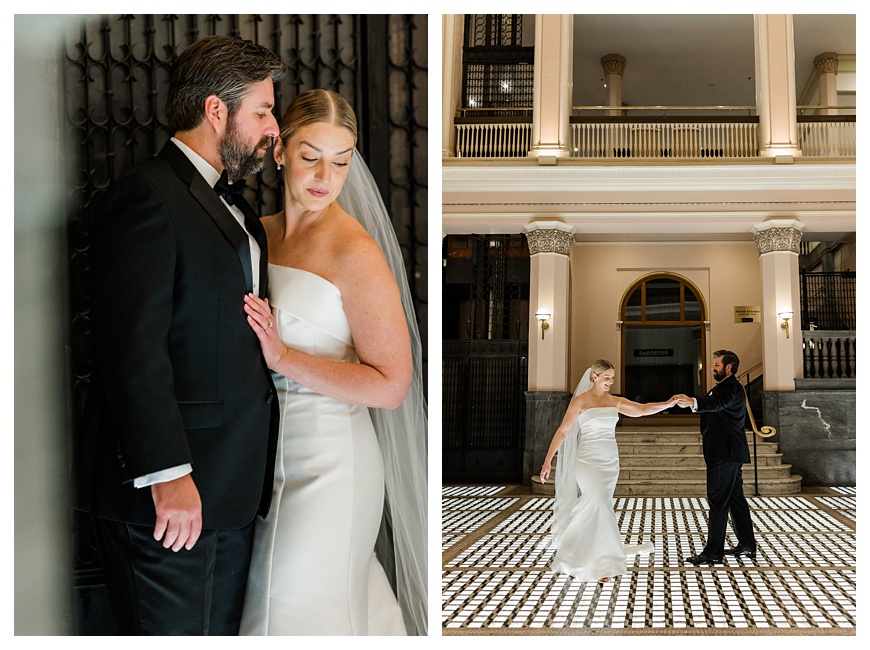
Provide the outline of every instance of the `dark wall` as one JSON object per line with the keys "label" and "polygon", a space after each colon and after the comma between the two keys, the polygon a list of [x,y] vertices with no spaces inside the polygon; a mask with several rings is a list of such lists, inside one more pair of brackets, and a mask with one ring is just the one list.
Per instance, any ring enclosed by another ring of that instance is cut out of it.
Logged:
{"label": "dark wall", "polygon": [[802,486],[856,486],[856,392],[852,390],[797,390],[793,391],[765,391],[763,400],[764,424],[777,428],[777,433],[773,440],[779,443],[784,462],[793,466],[792,473],[802,476]]}

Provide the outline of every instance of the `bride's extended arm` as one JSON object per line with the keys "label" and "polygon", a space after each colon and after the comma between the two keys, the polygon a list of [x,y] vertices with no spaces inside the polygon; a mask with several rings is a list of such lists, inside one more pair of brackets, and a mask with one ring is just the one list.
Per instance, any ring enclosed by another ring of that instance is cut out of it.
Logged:
{"label": "bride's extended arm", "polygon": [[572,399],[567,410],[562,422],[556,431],[547,452],[540,474],[541,480],[545,481],[550,476],[552,459],[561,445],[572,430],[576,421],[583,409],[583,400],[581,395]]}
{"label": "bride's extended arm", "polygon": [[676,395],[669,400],[664,402],[641,404],[634,402],[624,398],[620,398],[617,407],[619,413],[631,417],[640,417],[654,414],[676,405],[677,402]]}
{"label": "bride's extended arm", "polygon": [[346,270],[342,275],[341,289],[344,308],[350,327],[359,364],[328,360],[284,346],[273,327],[267,325],[273,318],[267,302],[252,296],[245,296],[245,309],[248,314],[248,322],[257,334],[269,368],[316,392],[340,401],[379,408],[396,408],[403,402],[411,382],[412,366],[409,334],[396,283],[377,246],[373,241],[365,239],[347,251],[340,263]]}

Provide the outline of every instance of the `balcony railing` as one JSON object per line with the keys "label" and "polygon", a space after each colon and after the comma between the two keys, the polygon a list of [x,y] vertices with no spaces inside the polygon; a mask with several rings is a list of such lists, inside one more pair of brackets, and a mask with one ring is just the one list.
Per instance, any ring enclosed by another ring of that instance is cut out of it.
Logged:
{"label": "balcony railing", "polygon": [[856,354],[855,350],[856,334],[855,330],[804,330],[803,335],[803,353],[804,379],[856,379]]}
{"label": "balcony railing", "polygon": [[857,153],[855,116],[807,116],[798,118],[798,143],[804,157],[855,157]]}
{"label": "balcony railing", "polygon": [[757,156],[757,122],[751,117],[739,122],[731,121],[726,122],[672,121],[665,122],[650,118],[640,121],[625,122],[623,118],[591,118],[589,122],[571,123],[571,156],[578,158],[670,158],[693,159],[726,158],[748,158]]}
{"label": "balcony railing", "polygon": [[[738,160],[758,157],[758,118],[752,115],[734,116],[733,112],[752,111],[754,107],[743,106],[725,107],[646,106],[617,108],[597,106],[573,108],[584,116],[571,118],[570,156],[579,159],[629,159]],[[532,121],[530,108],[515,108],[507,109],[480,108],[460,110],[460,116],[455,118],[457,156],[477,158],[524,158],[531,148]],[[854,157],[857,153],[855,133],[855,116],[813,116],[798,116],[798,142],[804,157]],[[599,114],[616,111],[628,113],[643,111],[661,113],[654,117],[603,116]],[[589,117],[591,112],[598,112],[599,116]]]}

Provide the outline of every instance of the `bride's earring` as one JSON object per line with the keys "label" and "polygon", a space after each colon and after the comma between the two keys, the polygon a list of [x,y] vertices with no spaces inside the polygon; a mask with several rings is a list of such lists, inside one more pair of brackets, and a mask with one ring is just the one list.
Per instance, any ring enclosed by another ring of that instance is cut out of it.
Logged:
{"label": "bride's earring", "polygon": [[276,168],[279,172],[282,168],[282,164],[280,163],[276,163]]}

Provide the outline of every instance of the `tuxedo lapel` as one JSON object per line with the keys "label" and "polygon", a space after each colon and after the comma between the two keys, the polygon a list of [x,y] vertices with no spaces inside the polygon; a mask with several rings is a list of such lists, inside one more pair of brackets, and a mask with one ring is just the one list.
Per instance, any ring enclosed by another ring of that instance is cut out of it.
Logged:
{"label": "tuxedo lapel", "polygon": [[[191,194],[199,203],[238,254],[245,280],[247,291],[252,291],[253,287],[252,267],[250,249],[247,234],[229,210],[182,151],[170,141],[164,146],[159,155],[167,159],[180,178],[188,187]],[[261,279],[262,273],[263,255],[261,261]],[[261,243],[261,251],[266,249]],[[255,238],[260,242],[259,237],[255,234]]]}

